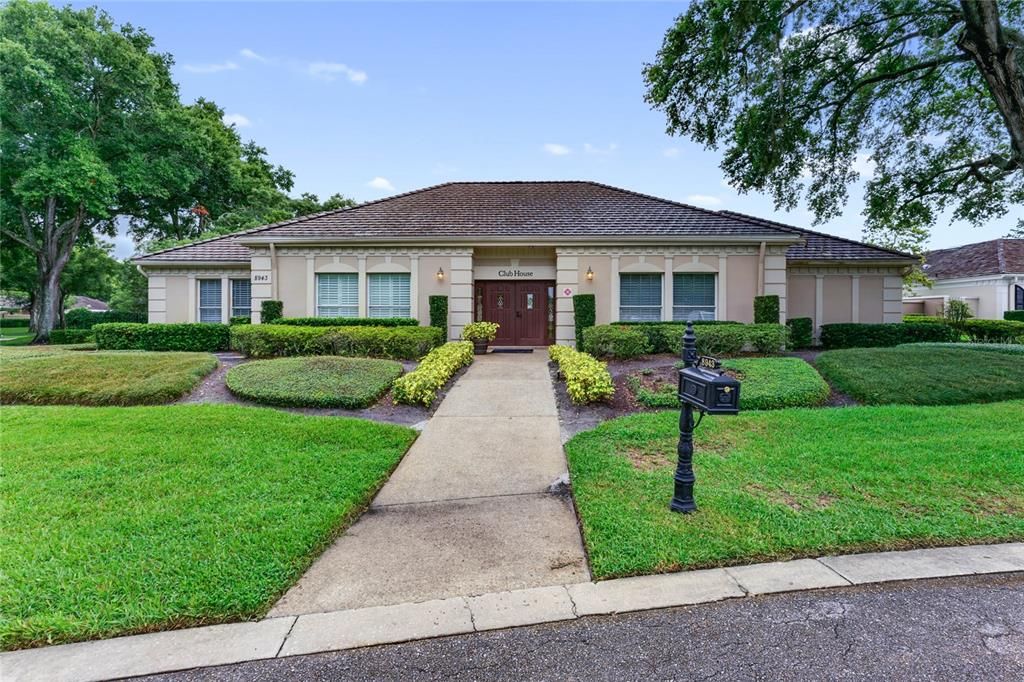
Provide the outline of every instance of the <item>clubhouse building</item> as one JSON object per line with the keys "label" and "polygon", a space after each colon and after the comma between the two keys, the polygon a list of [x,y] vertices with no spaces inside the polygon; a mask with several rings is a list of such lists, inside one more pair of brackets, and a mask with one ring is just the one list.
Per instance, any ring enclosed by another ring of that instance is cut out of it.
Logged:
{"label": "clubhouse building", "polygon": [[149,254],[134,261],[149,278],[149,322],[227,322],[232,316],[249,316],[258,324],[262,300],[282,300],[285,317],[412,317],[429,324],[428,296],[449,297],[449,338],[459,338],[463,326],[477,319],[499,322],[502,330],[494,345],[574,344],[573,294],[595,294],[597,321],[713,319],[752,323],[754,296],[779,295],[783,318],[810,317],[815,325],[839,322],[899,322],[902,318],[902,277],[915,261],[910,255],[733,212],[707,210],[593,182],[553,181],[549,182],[451,182],[348,208],[325,212]]}

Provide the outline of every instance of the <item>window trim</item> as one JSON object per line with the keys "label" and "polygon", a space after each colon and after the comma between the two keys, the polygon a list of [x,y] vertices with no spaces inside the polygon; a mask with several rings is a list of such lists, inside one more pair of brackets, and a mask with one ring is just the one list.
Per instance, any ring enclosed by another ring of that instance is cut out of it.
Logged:
{"label": "window trim", "polygon": [[[671,317],[672,321],[686,321],[685,317],[679,318],[676,314],[676,309],[685,307],[692,309],[705,309],[710,306],[705,305],[685,305],[677,303],[675,295],[675,278],[678,276],[704,276],[712,278],[713,306],[713,316],[710,320],[719,320],[719,273],[715,272],[674,272],[672,282],[672,304]],[[695,318],[694,321],[706,319],[707,318]]]}
{"label": "window trim", "polygon": [[[359,317],[359,303],[361,294],[359,283],[359,275],[355,273],[343,272],[322,272],[314,274],[314,313],[316,317],[356,318]],[[321,286],[321,281],[322,277],[354,278],[356,287],[356,302],[343,304],[339,302],[332,305],[322,305],[320,296]],[[322,314],[321,308],[334,308],[338,309],[338,315]],[[350,308],[352,314],[346,314]]]}
{"label": "window trim", "polygon": [[[664,273],[644,272],[620,272],[618,274],[619,279],[618,296],[618,315],[619,321],[657,322],[662,320],[665,302],[664,297]],[[657,281],[658,305],[623,305],[623,296],[625,289],[623,279],[631,277],[648,278]],[[656,316],[652,318],[627,316],[624,312],[628,310],[646,310],[651,311],[657,308]]]}
{"label": "window trim", "polygon": [[[210,324],[223,323],[223,283],[222,278],[196,278],[196,312],[197,316],[196,321],[199,323],[206,323]],[[205,282],[216,283],[218,291],[217,302],[217,306],[204,306],[202,302],[202,289]],[[203,320],[203,310],[217,310],[217,320]]]}

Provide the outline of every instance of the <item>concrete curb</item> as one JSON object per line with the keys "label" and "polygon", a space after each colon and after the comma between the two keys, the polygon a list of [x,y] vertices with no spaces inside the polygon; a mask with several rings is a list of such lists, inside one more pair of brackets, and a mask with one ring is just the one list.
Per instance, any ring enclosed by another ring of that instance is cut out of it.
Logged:
{"label": "concrete curb", "polygon": [[6,682],[47,680],[53,682],[83,682],[152,674],[286,656],[324,652],[580,618],[586,616],[690,605],[763,594],[913,579],[1024,571],[1024,542],[825,557],[555,586],[404,604],[266,619],[261,621],[212,626],[0,653],[0,676]]}

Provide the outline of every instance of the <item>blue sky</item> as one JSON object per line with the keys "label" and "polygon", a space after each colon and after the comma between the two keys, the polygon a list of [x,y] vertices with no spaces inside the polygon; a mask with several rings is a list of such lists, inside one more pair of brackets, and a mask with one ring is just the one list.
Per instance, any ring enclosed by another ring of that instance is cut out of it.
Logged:
{"label": "blue sky", "polygon": [[[738,210],[811,228],[811,215],[801,208],[789,213],[776,212],[768,196],[739,195],[723,183],[719,153],[665,134],[664,117],[645,105],[641,65],[655,56],[663,34],[686,3],[158,3],[100,2],[117,20],[144,27],[155,37],[158,49],[175,55],[174,74],[186,103],[202,96],[218,102],[243,133],[268,149],[271,160],[296,172],[295,194],[308,190],[324,197],[338,191],[362,202],[450,180],[537,179],[590,179],[711,208]],[[1015,223],[1019,213],[982,228],[943,223],[935,229],[930,246],[944,247],[1001,236]],[[861,192],[855,187],[843,217],[817,229],[859,239]],[[116,240],[119,257],[134,250],[126,237]]]}

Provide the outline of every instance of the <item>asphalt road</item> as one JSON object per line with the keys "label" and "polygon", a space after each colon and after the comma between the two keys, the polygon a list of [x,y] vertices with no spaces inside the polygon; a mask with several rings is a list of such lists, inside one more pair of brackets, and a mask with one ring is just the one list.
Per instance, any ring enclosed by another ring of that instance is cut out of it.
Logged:
{"label": "asphalt road", "polygon": [[284,680],[637,680],[772,679],[1024,680],[1024,573],[1002,575],[896,583],[740,599],[706,605],[605,617],[349,651],[255,662],[144,678],[160,682]]}

